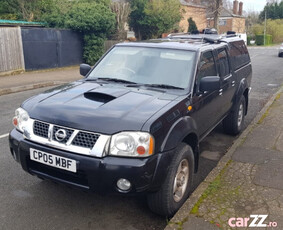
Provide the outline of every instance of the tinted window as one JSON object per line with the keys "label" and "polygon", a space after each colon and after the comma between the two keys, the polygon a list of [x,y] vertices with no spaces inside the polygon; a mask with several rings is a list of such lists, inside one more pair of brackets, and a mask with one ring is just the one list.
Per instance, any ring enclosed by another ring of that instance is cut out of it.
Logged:
{"label": "tinted window", "polygon": [[218,55],[217,59],[218,57],[218,68],[220,77],[224,77],[230,74],[230,70],[228,58],[226,49],[224,48],[217,50]]}
{"label": "tinted window", "polygon": [[206,76],[215,76],[217,75],[215,63],[213,56],[212,50],[204,53],[203,54],[200,61],[200,66],[198,76],[198,81],[199,83],[200,79]]}
{"label": "tinted window", "polygon": [[238,41],[229,43],[230,45],[230,52],[231,60],[233,67],[235,70],[241,67],[250,62],[250,59],[246,45],[245,46],[244,41]]}

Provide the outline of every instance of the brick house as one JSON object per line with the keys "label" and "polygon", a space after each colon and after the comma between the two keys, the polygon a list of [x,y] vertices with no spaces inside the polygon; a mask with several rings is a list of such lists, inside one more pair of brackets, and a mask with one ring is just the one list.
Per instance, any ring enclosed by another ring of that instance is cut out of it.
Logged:
{"label": "brick house", "polygon": [[[220,34],[225,33],[228,31],[234,31],[237,33],[245,33],[245,18],[243,15],[243,4],[241,1],[240,3],[236,0],[233,3],[233,12],[231,12],[225,8],[223,8],[220,14],[219,21],[219,29],[218,33]],[[214,20],[213,15],[208,15],[207,22],[208,27],[213,28],[214,26]]]}
{"label": "brick house", "polygon": [[188,20],[191,16],[195,22],[199,31],[200,31],[206,28],[207,26],[206,7],[200,4],[200,0],[180,0],[181,6],[182,18],[179,24],[180,30],[183,32],[188,32],[189,22],[188,24]]}

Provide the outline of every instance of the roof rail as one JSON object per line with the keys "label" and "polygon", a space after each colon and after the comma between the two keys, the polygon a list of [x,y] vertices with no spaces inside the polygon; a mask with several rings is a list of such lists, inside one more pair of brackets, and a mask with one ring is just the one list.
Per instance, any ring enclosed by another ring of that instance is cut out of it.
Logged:
{"label": "roof rail", "polygon": [[185,33],[181,33],[177,34],[170,34],[166,37],[169,39],[186,39],[197,40],[204,41],[210,43],[218,43],[223,37],[224,36],[216,35],[200,34],[196,35],[192,35]]}
{"label": "roof rail", "polygon": [[203,42],[212,43],[219,43],[223,41],[224,43],[224,40],[222,39],[229,38],[234,38],[238,36],[234,34],[228,35],[221,35],[205,34],[191,35],[187,33],[177,33],[175,34],[169,34],[167,37],[167,39],[183,39],[198,40]]}
{"label": "roof rail", "polygon": [[177,33],[169,33],[171,34],[167,35],[167,38],[174,36],[183,35],[189,35],[189,33],[181,32]]}

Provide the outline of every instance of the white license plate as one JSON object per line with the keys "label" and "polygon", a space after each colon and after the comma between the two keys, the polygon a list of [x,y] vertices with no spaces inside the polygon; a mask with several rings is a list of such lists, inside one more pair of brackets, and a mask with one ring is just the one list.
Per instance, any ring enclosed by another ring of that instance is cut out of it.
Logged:
{"label": "white license plate", "polygon": [[47,165],[61,169],[73,172],[76,172],[77,170],[77,166],[76,161],[71,159],[55,155],[38,150],[31,148],[30,149],[30,159],[34,161],[39,162],[43,164]]}

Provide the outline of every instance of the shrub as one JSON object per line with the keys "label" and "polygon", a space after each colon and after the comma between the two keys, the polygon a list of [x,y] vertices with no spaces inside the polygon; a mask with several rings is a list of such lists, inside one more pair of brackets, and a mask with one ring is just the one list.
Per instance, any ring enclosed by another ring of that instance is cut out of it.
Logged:
{"label": "shrub", "polygon": [[180,6],[180,2],[177,0],[131,0],[131,5],[132,11],[130,15],[130,26],[133,28],[139,39],[145,39],[161,37],[162,33],[165,33],[173,31],[178,27],[178,24],[181,18]]}
{"label": "shrub", "polygon": [[90,0],[82,0],[71,2],[67,1],[57,2],[62,4],[46,15],[45,16],[46,21],[51,27],[68,28],[78,32],[83,35],[84,39],[84,50],[83,57],[85,62],[92,65],[99,59],[104,52],[104,42],[106,38],[115,31],[115,14],[111,11],[110,6],[110,1],[106,0],[98,0],[94,1]]}
{"label": "shrub", "polygon": [[[264,45],[264,35],[256,35],[256,44],[260,46],[260,45]],[[265,45],[271,45],[272,43],[272,35],[268,35],[270,34],[266,35],[265,36]]]}
{"label": "shrub", "polygon": [[106,39],[104,37],[95,35],[96,34],[88,34],[84,36],[84,50],[83,57],[86,63],[91,64],[89,65],[94,65],[101,56],[103,55],[104,51],[104,43]]}
{"label": "shrub", "polygon": [[188,29],[188,33],[189,31],[190,33],[198,30],[198,29],[195,22],[192,18],[191,16],[188,20],[189,25]]}

